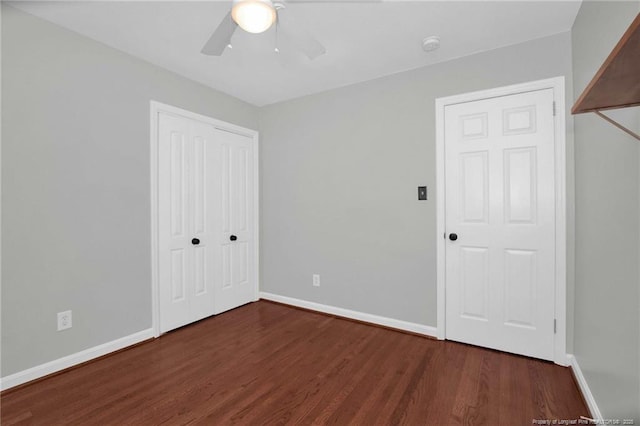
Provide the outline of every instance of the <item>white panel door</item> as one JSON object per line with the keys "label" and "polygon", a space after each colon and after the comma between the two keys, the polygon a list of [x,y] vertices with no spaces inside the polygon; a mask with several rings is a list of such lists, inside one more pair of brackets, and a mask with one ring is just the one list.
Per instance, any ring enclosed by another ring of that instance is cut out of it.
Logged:
{"label": "white panel door", "polygon": [[219,247],[220,279],[215,287],[215,312],[219,313],[249,302],[256,299],[254,280],[256,261],[255,257],[253,211],[254,190],[253,147],[251,138],[233,133],[219,130],[217,136],[220,142],[221,196],[221,220],[219,226],[221,236]]}
{"label": "white panel door", "polygon": [[555,206],[553,89],[546,89],[532,92],[445,106],[446,269],[446,338],[463,342],[553,361],[554,349],[555,257]]}
{"label": "white panel door", "polygon": [[159,271],[160,331],[165,332],[214,314],[213,293],[214,274],[216,203],[220,198],[219,180],[215,172],[217,151],[216,130],[213,126],[178,116],[159,113],[159,183]]}
{"label": "white panel door", "polygon": [[159,113],[158,139],[159,275],[159,304],[160,332],[165,332],[209,316],[255,300],[255,267],[253,209],[254,186],[253,165],[253,139],[220,130],[210,124],[169,113]]}
{"label": "white panel door", "polygon": [[191,193],[190,213],[189,217],[191,222],[191,248],[193,252],[193,271],[192,284],[193,292],[190,303],[191,321],[196,321],[214,314],[214,301],[215,271],[220,268],[216,265],[216,243],[221,239],[215,225],[220,221],[219,201],[221,196],[219,170],[219,143],[217,139],[217,130],[211,125],[190,119],[190,135],[192,143],[191,152]]}
{"label": "white panel door", "polygon": [[159,164],[160,168],[159,179],[159,244],[160,315],[160,329],[164,332],[190,322],[190,303],[192,290],[189,284],[192,280],[193,264],[193,256],[190,239],[191,233],[189,217],[189,173],[190,147],[189,122],[172,116],[161,114],[159,118]]}

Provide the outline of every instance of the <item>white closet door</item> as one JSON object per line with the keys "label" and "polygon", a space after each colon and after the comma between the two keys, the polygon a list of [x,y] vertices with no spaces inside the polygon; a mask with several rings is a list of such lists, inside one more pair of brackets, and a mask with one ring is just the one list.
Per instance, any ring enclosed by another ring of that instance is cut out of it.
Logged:
{"label": "white closet door", "polygon": [[544,359],[552,360],[554,352],[555,260],[555,205],[553,92],[549,89],[453,105],[445,107],[446,207],[446,338]]}
{"label": "white closet door", "polygon": [[159,119],[159,231],[160,331],[165,332],[213,314],[213,285],[215,236],[214,227],[216,201],[219,197],[219,178],[217,182],[213,166],[216,154],[215,127],[177,116],[161,113]]}
{"label": "white closet door", "polygon": [[190,120],[192,148],[191,173],[191,209],[193,264],[193,292],[190,308],[193,322],[214,314],[214,292],[216,264],[216,249],[220,236],[216,229],[216,224],[220,222],[220,187],[219,158],[220,146],[216,136],[216,130],[212,125]]}
{"label": "white closet door", "polygon": [[219,283],[215,288],[215,312],[219,313],[252,301],[256,299],[255,288],[255,224],[253,223],[254,197],[253,143],[250,137],[219,130],[217,134],[221,147],[221,210],[219,256],[221,271]]}
{"label": "white closet door", "polygon": [[159,273],[160,332],[165,332],[215,314],[243,305],[256,299],[255,265],[257,261],[255,253],[253,138],[217,129],[213,125],[174,114],[159,113],[158,141]]}

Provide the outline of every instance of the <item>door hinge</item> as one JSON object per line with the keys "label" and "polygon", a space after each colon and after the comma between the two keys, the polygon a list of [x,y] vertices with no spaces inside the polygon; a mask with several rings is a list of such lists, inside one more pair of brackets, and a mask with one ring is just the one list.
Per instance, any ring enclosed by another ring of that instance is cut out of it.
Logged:
{"label": "door hinge", "polygon": [[552,104],[553,117],[554,116],[556,116],[556,104],[555,100]]}
{"label": "door hinge", "polygon": [[557,321],[558,320],[554,319],[554,334],[558,333],[557,332]]}

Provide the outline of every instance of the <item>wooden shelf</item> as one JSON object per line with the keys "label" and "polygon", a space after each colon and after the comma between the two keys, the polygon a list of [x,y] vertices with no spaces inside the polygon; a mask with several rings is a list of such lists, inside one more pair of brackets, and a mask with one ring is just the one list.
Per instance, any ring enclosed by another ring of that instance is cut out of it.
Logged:
{"label": "wooden shelf", "polygon": [[572,114],[576,114],[611,109],[628,107],[640,105],[640,14],[638,14],[632,23],[576,102],[572,109]]}

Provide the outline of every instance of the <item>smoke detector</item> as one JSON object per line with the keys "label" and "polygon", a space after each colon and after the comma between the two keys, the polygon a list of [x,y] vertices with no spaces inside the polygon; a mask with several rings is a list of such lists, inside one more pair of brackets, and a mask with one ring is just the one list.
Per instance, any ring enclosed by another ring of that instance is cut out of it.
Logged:
{"label": "smoke detector", "polygon": [[429,52],[437,50],[440,46],[440,38],[437,36],[432,36],[425,38],[422,42],[422,47],[425,52]]}

